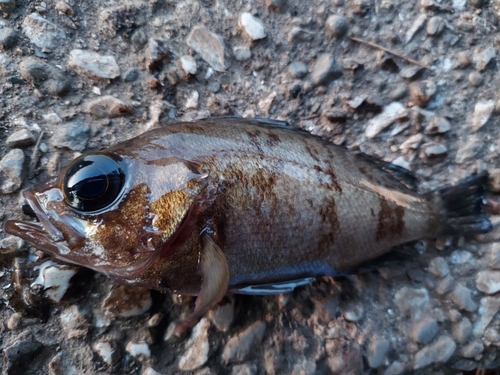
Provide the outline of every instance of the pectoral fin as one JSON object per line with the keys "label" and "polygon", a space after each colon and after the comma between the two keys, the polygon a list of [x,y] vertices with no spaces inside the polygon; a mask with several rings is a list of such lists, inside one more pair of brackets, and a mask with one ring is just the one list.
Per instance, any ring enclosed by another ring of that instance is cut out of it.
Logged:
{"label": "pectoral fin", "polygon": [[192,314],[178,324],[174,333],[176,337],[181,337],[187,329],[192,327],[212,308],[224,297],[227,291],[229,283],[229,270],[226,258],[222,251],[208,234],[202,235],[203,246],[201,256],[200,267],[202,275],[202,283],[201,288],[196,300],[194,310]]}

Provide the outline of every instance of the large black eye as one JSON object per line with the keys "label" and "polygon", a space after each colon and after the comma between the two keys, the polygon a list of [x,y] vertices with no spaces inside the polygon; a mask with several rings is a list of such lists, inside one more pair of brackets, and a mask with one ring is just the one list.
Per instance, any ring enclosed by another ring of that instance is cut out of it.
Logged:
{"label": "large black eye", "polygon": [[64,178],[64,184],[63,189],[66,202],[72,207],[80,211],[87,212],[97,211],[110,205],[114,202],[121,193],[125,180],[125,173],[123,164],[111,157],[104,154],[95,154],[91,155],[85,155],[75,159],[68,168]]}

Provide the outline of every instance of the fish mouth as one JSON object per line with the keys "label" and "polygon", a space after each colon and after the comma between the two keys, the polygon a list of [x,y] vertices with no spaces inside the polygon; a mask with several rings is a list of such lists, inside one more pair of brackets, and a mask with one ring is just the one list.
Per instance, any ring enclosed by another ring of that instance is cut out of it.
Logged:
{"label": "fish mouth", "polygon": [[[59,255],[63,252],[70,252],[71,244],[75,245],[82,240],[82,236],[75,230],[74,226],[63,217],[65,215],[58,215],[55,211],[50,210],[51,219],[48,214],[49,210],[44,209],[34,190],[32,189],[22,192],[25,198],[30,210],[29,214],[39,220],[37,221],[10,220],[5,223],[5,231],[10,234],[17,236],[34,246],[53,255]],[[53,222],[57,223],[58,227],[55,226]]]}

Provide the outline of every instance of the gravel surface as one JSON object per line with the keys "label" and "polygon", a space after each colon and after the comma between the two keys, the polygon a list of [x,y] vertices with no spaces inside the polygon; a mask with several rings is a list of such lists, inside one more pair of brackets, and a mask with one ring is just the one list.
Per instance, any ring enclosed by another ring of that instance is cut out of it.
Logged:
{"label": "gravel surface", "polygon": [[[500,192],[500,171],[496,168],[500,150],[497,51],[500,45],[499,28],[500,5],[495,0],[308,0],[222,0],[69,0],[0,0],[0,192],[0,229],[6,219],[21,218],[21,191],[58,173],[65,164],[84,151],[107,147],[169,122],[227,114],[283,120],[338,143],[411,169],[419,179],[422,192],[486,169],[491,170],[491,191]],[[169,374],[173,373],[214,374],[453,374],[483,366],[500,366],[500,216],[492,216],[493,232],[476,237],[422,241],[402,247],[405,258],[359,275],[335,279],[323,278],[288,295],[265,297],[229,296],[181,341],[172,338],[174,323],[192,311],[194,299],[125,286],[89,270],[53,263],[37,250],[0,231],[0,340],[4,374]]]}

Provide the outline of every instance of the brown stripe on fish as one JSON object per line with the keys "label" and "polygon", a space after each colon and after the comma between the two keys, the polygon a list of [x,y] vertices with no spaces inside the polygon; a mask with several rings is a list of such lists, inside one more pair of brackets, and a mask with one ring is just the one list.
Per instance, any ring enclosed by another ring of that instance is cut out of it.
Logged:
{"label": "brown stripe on fish", "polygon": [[320,207],[318,212],[320,216],[322,223],[326,224],[326,225],[318,243],[320,251],[325,250],[327,251],[332,248],[334,244],[340,227],[339,216],[337,210],[337,206],[334,198],[330,196],[326,198],[322,201],[322,206]]}
{"label": "brown stripe on fish", "polygon": [[328,166],[328,169],[321,168],[319,165],[315,165],[313,168],[322,174],[324,174],[329,177],[330,177],[330,181],[320,181],[320,185],[321,184],[325,186],[329,189],[335,189],[338,193],[342,194],[342,188],[338,182],[337,178],[331,166]]}
{"label": "brown stripe on fish", "polygon": [[380,203],[380,210],[378,214],[378,223],[375,238],[378,241],[385,239],[391,236],[400,236],[403,232],[405,228],[404,218],[405,208],[397,205],[393,203],[382,197],[379,197]]}

